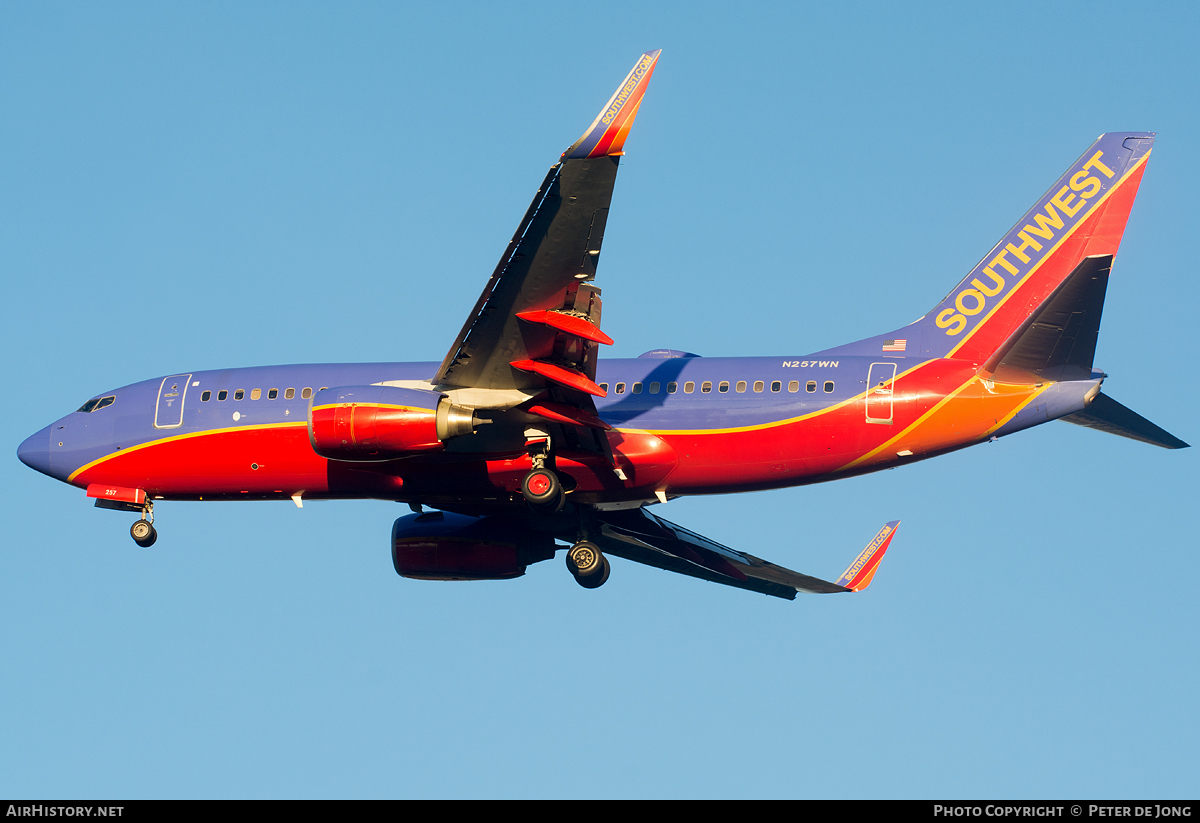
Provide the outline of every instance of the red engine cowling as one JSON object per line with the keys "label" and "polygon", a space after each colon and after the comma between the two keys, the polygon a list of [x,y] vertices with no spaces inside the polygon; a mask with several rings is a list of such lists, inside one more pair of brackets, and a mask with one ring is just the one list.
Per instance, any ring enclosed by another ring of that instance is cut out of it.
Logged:
{"label": "red engine cowling", "polygon": [[308,424],[310,441],[315,451],[324,458],[349,461],[380,461],[444,448],[443,441],[449,437],[472,432],[476,422],[471,411],[453,405],[439,392],[371,385],[324,389],[314,395],[310,407]]}
{"label": "red engine cowling", "polygon": [[530,531],[497,517],[479,518],[444,512],[428,512],[406,516],[395,520],[392,532],[392,556],[396,572],[403,577],[431,580],[465,580],[508,579],[522,576],[529,564],[552,558],[556,549],[551,535]]}

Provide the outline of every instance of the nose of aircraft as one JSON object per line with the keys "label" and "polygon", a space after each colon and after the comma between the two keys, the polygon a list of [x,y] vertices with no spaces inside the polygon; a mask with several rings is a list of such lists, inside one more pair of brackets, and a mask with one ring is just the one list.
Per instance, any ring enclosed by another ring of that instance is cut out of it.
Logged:
{"label": "nose of aircraft", "polygon": [[17,449],[17,457],[26,465],[44,474],[51,475],[50,458],[50,442],[51,426],[47,426],[36,433],[24,440]]}

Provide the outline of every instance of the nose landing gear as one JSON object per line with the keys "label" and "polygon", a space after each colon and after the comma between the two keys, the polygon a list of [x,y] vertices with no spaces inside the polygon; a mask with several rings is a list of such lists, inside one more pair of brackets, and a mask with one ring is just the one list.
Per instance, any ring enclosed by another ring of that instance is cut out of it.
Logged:
{"label": "nose landing gear", "polygon": [[154,544],[157,538],[157,533],[150,521],[140,519],[131,526],[130,533],[135,543],[144,548],[148,548]]}
{"label": "nose landing gear", "polygon": [[148,498],[142,510],[142,518],[138,520],[131,526],[130,534],[135,543],[143,548],[149,548],[157,541],[157,532],[153,525],[153,504]]}
{"label": "nose landing gear", "polygon": [[610,572],[609,562],[596,545],[586,540],[580,540],[566,554],[566,564],[568,569],[583,588],[595,589],[607,582]]}

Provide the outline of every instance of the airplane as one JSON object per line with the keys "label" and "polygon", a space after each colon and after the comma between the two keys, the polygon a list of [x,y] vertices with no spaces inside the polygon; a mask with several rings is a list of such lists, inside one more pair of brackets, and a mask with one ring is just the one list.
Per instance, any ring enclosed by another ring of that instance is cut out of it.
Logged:
{"label": "airplane", "polygon": [[770,596],[861,591],[870,583],[899,525],[888,522],[835,582],[801,574],[713,541],[661,517],[650,509],[680,496],[742,492],[811,484],[902,466],[1059,419],[1171,449],[1189,446],[1100,391],[1107,374],[1092,366],[1108,279],[1155,137],[1147,132],[1103,133],[939,304],[907,326],[811,354],[719,359],[661,348],[631,359],[602,359],[601,292],[595,281],[617,167],[660,51],[644,53],[582,136],[550,168],[465,323],[441,362],[292,365],[170,374],[101,393],[22,442],[17,456],[31,468],[86,491],[98,507],[140,513],[130,535],[143,548],[155,543],[154,504],[164,500],[289,500],[372,498],[408,503],[413,512],[394,522],[390,545],[395,571],[405,578],[448,580],[510,579],[565,549],[566,567],[581,586],[596,589],[609,578],[611,556]]}

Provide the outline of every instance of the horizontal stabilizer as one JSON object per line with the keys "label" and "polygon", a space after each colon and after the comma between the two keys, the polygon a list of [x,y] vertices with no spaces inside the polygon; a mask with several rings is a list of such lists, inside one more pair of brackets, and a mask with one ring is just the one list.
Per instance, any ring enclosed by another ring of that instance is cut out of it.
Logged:
{"label": "horizontal stabilizer", "polygon": [[1104,394],[1099,392],[1084,411],[1060,418],[1067,422],[1170,449],[1188,448],[1189,444],[1183,441]]}
{"label": "horizontal stabilizer", "polygon": [[1111,253],[1086,257],[980,369],[980,373],[1000,382],[1013,383],[1050,382],[1089,379],[1091,373],[1112,258]]}

